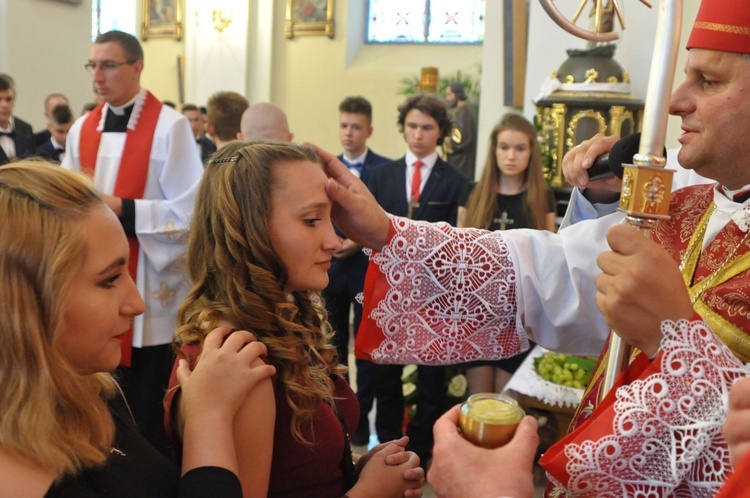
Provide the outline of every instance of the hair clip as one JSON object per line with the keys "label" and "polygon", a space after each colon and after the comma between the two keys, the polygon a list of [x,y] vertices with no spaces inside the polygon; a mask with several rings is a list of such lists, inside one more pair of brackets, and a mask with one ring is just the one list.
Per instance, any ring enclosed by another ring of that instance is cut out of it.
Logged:
{"label": "hair clip", "polygon": [[225,158],[221,158],[209,161],[212,164],[235,162],[239,161],[240,157],[239,156],[235,156],[233,157]]}

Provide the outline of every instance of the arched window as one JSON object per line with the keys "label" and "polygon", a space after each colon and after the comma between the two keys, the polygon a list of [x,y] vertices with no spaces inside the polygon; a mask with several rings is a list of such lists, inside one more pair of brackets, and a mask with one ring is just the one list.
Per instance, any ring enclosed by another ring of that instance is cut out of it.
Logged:
{"label": "arched window", "polygon": [[99,34],[107,32],[111,30],[119,30],[137,36],[136,29],[136,17],[137,9],[136,0],[92,0],[92,41],[96,39]]}
{"label": "arched window", "polygon": [[459,44],[475,44],[482,43],[484,36],[484,24],[485,0],[368,0],[368,16],[366,42],[372,43]]}

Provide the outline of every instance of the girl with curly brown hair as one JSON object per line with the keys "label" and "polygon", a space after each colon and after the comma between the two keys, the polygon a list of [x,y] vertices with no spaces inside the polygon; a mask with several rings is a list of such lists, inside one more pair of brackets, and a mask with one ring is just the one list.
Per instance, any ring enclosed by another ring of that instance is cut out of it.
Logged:
{"label": "girl with curly brown hair", "polygon": [[[268,361],[277,368],[277,376],[259,385],[248,397],[235,420],[235,441],[244,496],[337,497],[346,496],[420,497],[424,474],[415,455],[404,450],[405,439],[376,447],[361,458],[351,455],[348,435],[355,430],[358,419],[357,399],[341,375],[344,371],[331,340],[333,334],[318,293],[327,286],[331,255],[342,246],[331,221],[331,203],[325,192],[326,175],[311,148],[283,142],[232,142],[224,147],[209,161],[198,193],[188,248],[188,271],[194,285],[182,307],[175,339],[181,353],[197,361],[204,332],[218,325],[250,330],[268,349]],[[184,419],[178,398],[171,401],[171,418],[179,432]]]}

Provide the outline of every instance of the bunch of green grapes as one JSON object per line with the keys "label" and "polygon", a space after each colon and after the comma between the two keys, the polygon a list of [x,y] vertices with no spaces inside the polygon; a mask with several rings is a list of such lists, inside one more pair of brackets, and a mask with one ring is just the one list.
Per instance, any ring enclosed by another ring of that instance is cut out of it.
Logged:
{"label": "bunch of green grapes", "polygon": [[566,355],[557,353],[548,352],[534,359],[534,365],[537,372],[544,379],[566,387],[583,388],[587,385],[590,379],[595,363],[594,359]]}

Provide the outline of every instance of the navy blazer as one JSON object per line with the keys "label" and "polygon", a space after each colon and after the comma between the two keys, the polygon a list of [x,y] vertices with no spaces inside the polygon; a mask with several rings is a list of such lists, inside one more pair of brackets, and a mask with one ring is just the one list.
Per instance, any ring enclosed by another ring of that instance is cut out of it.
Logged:
{"label": "navy blazer", "polygon": [[[27,135],[17,132],[16,133],[13,139],[15,144],[15,150],[16,152],[15,157],[22,158],[33,155],[35,149],[33,136]],[[7,164],[10,160],[1,146],[0,149],[0,165]]]}
{"label": "navy blazer", "polygon": [[52,144],[51,140],[48,140],[36,148],[35,154],[46,159],[59,163],[61,162],[59,155]]}
{"label": "navy blazer", "polygon": [[51,137],[51,132],[47,129],[46,129],[34,134],[34,142],[36,147],[42,146],[45,142],[49,141]]}
{"label": "navy blazer", "polygon": [[30,124],[14,115],[12,118],[14,122],[14,129],[19,133],[33,138],[34,134],[33,130]]}
{"label": "navy blazer", "polygon": [[204,135],[199,140],[201,151],[201,159],[204,165],[206,165],[210,159],[212,155],[216,152],[217,148],[214,142]]}
{"label": "navy blazer", "polygon": [[[358,289],[361,292],[367,267],[370,259],[360,251],[351,256],[343,259],[333,259],[331,267],[328,272],[329,278],[329,285],[325,291],[330,294],[335,294],[343,292],[347,284]],[[372,171],[383,165],[391,162],[392,160],[379,155],[368,149],[361,175],[362,182],[367,182]],[[339,154],[338,158],[343,162],[343,154]],[[337,230],[337,232],[340,236],[345,237],[342,233]]]}
{"label": "navy blazer", "polygon": [[[415,209],[411,218],[433,222],[443,221],[455,226],[457,219],[457,213],[461,191],[469,179],[455,168],[438,157],[437,161],[431,172],[419,198],[419,207]],[[405,157],[374,169],[371,174],[367,185],[380,205],[386,212],[399,216],[407,216],[409,211],[409,204],[406,194],[406,166]]]}

